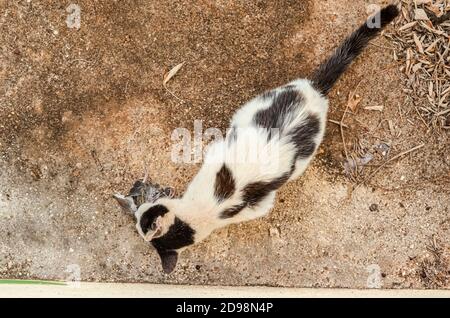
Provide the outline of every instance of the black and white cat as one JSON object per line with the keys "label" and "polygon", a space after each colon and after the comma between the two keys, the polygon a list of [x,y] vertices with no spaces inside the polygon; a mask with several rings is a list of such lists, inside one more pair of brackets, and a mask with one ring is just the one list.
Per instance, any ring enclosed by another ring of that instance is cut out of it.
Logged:
{"label": "black and white cat", "polygon": [[153,203],[143,203],[135,214],[137,221],[136,227],[140,235],[154,246],[159,253],[164,271],[168,274],[174,270],[180,252],[190,246],[203,240],[216,229],[235,223],[251,220],[266,215],[273,207],[276,191],[285,183],[296,178],[302,174],[312,159],[324,135],[328,106],[327,93],[352,61],[377,34],[399,14],[396,6],[389,5],[376,14],[380,22],[377,27],[370,27],[369,22],[364,23],[345,40],[328,60],[318,68],[310,79],[297,79],[284,86],[269,91],[244,104],[232,118],[231,127],[225,139],[211,144],[206,153],[203,165],[181,198],[159,198]]}

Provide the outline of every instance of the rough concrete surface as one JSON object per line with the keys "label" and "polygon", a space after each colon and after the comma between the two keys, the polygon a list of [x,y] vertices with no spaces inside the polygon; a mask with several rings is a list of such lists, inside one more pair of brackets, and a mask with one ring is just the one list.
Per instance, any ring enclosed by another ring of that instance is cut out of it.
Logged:
{"label": "rough concrete surface", "polygon": [[[346,176],[342,167],[345,157],[339,126],[330,123],[318,156],[302,178],[283,187],[278,193],[276,207],[267,218],[222,229],[197,246],[184,252],[174,274],[163,275],[157,254],[137,235],[133,223],[112,200],[112,193],[126,190],[147,168],[153,180],[175,187],[181,193],[198,168],[199,164],[176,164],[171,161],[171,132],[179,126],[193,130],[193,120],[202,120],[203,128],[217,127],[224,131],[234,110],[254,95],[298,77],[307,76],[338,42],[366,18],[367,0],[304,1],[300,0],[254,1],[231,0],[75,1],[81,9],[81,28],[69,28],[66,23],[68,1],[1,1],[0,6],[0,278],[80,279],[90,281],[318,287],[450,288],[450,147],[448,131],[428,131],[413,111],[405,106],[399,71],[393,59],[389,41],[382,37],[374,41],[339,82],[330,95],[330,119],[340,120],[347,103],[347,97],[355,88],[362,99],[357,109],[347,113],[345,133],[349,150],[356,144],[373,145],[389,143],[391,157],[424,142],[424,147],[382,167],[379,172],[351,192],[357,182]],[[182,61],[186,64],[167,85],[174,96],[162,86],[163,74]],[[366,176],[384,161],[378,156],[362,173]],[[363,109],[375,105],[384,105],[382,113]]]}

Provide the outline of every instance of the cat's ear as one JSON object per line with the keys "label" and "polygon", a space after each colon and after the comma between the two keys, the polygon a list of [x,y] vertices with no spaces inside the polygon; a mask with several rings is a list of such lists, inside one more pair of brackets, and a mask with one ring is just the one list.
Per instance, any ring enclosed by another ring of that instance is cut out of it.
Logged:
{"label": "cat's ear", "polygon": [[160,257],[163,269],[166,274],[170,274],[175,268],[178,260],[178,253],[175,251],[159,251],[158,249],[158,253]]}
{"label": "cat's ear", "polygon": [[113,196],[121,207],[124,212],[128,214],[134,215],[137,210],[137,208],[132,198],[123,196],[124,195],[118,194],[114,194]]}

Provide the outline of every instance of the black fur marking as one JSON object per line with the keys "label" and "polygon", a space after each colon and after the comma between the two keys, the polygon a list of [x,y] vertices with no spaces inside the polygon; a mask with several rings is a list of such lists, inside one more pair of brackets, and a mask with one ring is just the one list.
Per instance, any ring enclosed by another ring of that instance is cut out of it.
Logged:
{"label": "black fur marking", "polygon": [[272,90],[268,91],[267,91],[260,95],[261,98],[264,99],[270,99],[274,97],[276,93],[276,91]]}
{"label": "black fur marking", "polygon": [[327,95],[330,90],[342,74],[350,64],[361,52],[371,39],[377,36],[381,30],[397,16],[399,12],[395,5],[390,5],[380,10],[380,27],[369,27],[371,20],[367,21],[343,41],[341,45],[337,48],[331,57],[322,64],[319,67],[312,76],[312,81],[316,89],[320,91],[323,95]]}
{"label": "black fur marking", "polygon": [[293,130],[289,132],[290,137],[296,148],[296,153],[295,160],[307,158],[312,155],[315,150],[316,146],[314,139],[317,135],[320,129],[320,121],[316,115],[310,114],[301,125],[297,126]]}
{"label": "black fur marking", "polygon": [[166,214],[168,210],[165,206],[161,205],[156,205],[151,207],[146,211],[142,214],[140,221],[140,226],[144,234],[146,234],[147,233],[150,228],[151,230],[152,225],[158,216],[162,216]]}
{"label": "black fur marking", "polygon": [[251,183],[244,187],[242,191],[242,197],[243,203],[231,207],[223,211],[220,216],[221,219],[231,218],[238,214],[241,210],[247,207],[251,208],[257,205],[272,192],[276,190],[282,186],[288,180],[290,176],[292,171],[290,171],[271,181],[263,181]]}
{"label": "black fur marking", "polygon": [[[274,97],[272,105],[266,109],[261,110],[256,113],[254,117],[254,121],[256,125],[269,130],[275,128],[281,129],[287,124],[289,124],[290,120],[289,116],[295,111],[303,99],[302,95],[297,91],[291,88],[287,88],[280,92]],[[271,134],[269,132],[269,139],[271,138]]]}
{"label": "black fur marking", "polygon": [[274,191],[281,187],[288,180],[290,176],[290,172],[282,175],[282,176],[275,179],[271,181],[262,181],[251,183],[244,187],[243,192],[243,199],[246,203],[248,207],[254,207],[273,191]]}
{"label": "black fur marking", "polygon": [[220,170],[217,172],[215,181],[214,190],[214,194],[216,198],[219,203],[231,197],[235,191],[235,181],[233,177],[232,173],[224,163]]}
{"label": "black fur marking", "polygon": [[158,251],[159,253],[174,250],[190,245],[194,244],[194,238],[195,230],[191,228],[188,224],[184,222],[177,217],[175,217],[175,221],[170,227],[167,233],[160,237],[156,238],[151,241],[153,245]]}
{"label": "black fur marking", "polygon": [[224,219],[229,218],[231,218],[238,214],[241,210],[245,208],[247,204],[245,203],[240,203],[242,204],[235,205],[227,209],[226,209],[221,213],[220,218]]}

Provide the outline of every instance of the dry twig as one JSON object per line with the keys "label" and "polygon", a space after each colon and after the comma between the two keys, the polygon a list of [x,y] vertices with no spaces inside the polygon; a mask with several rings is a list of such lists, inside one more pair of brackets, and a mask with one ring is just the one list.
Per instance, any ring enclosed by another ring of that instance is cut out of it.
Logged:
{"label": "dry twig", "polygon": [[170,90],[167,88],[167,84],[170,80],[173,76],[174,77],[183,66],[185,62],[182,62],[171,69],[164,77],[163,82],[163,86],[166,90],[168,92],[174,97],[180,101],[183,102],[183,100],[177,96]]}
{"label": "dry twig", "polygon": [[450,83],[449,79],[450,75],[450,1],[446,0],[421,1],[415,0],[401,0],[402,16],[399,20],[397,29],[395,33],[385,35],[392,39],[396,47],[394,54],[394,60],[404,63],[400,68],[404,74],[403,78],[409,94],[408,98],[412,99],[413,105],[421,120],[429,130],[433,128],[450,128]]}
{"label": "dry twig", "polygon": [[361,185],[365,183],[369,180],[379,171],[388,164],[402,157],[423,147],[425,145],[424,143],[402,152],[396,155],[383,163],[376,169],[367,176],[363,181],[359,183],[354,187],[355,189]]}

